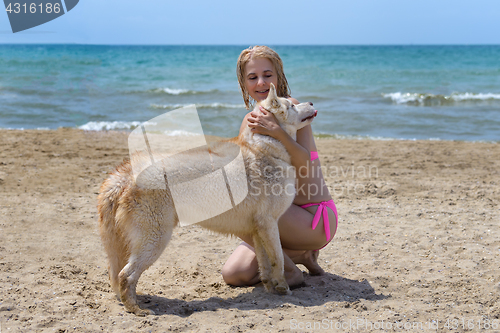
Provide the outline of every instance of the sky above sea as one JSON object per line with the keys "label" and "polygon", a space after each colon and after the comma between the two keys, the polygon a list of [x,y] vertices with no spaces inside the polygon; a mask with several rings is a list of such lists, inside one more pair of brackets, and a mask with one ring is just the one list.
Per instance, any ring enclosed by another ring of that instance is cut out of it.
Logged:
{"label": "sky above sea", "polygon": [[136,1],[127,0],[113,1],[85,0],[78,3],[73,9],[57,19],[13,35],[6,12],[0,15],[0,43],[63,43],[119,45],[143,44],[166,45],[250,45],[261,44],[284,45],[402,45],[453,44],[463,45],[478,44],[500,44],[500,2],[496,0],[477,0],[473,2],[464,0],[435,0],[406,1],[397,0],[315,1],[284,0],[270,1],[259,0],[248,2],[221,0],[164,1],[160,0]]}

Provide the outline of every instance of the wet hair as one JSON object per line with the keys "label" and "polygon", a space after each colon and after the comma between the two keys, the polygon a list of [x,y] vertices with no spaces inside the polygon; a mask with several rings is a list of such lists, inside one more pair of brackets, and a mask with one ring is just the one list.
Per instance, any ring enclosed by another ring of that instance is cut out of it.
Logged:
{"label": "wet hair", "polygon": [[276,72],[278,86],[276,88],[277,95],[280,97],[290,97],[290,88],[284,73],[283,64],[282,60],[276,52],[267,46],[253,46],[242,51],[237,62],[237,75],[244,102],[245,102],[246,109],[251,109],[253,103],[249,102],[251,98],[246,88],[245,79],[246,74],[245,71],[247,63],[252,59],[263,58],[270,60]]}

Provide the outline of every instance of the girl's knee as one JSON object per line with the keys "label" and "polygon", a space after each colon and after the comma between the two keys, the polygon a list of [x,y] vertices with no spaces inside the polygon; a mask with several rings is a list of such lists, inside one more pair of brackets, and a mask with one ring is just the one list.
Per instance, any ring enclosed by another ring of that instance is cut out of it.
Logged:
{"label": "girl's knee", "polygon": [[229,285],[236,285],[235,283],[237,282],[236,277],[235,271],[230,267],[229,266],[227,262],[223,267],[221,273],[224,281]]}
{"label": "girl's knee", "polygon": [[225,265],[223,268],[221,273],[224,281],[226,284],[234,286],[241,286],[245,285],[244,281],[241,277],[241,273],[229,268]]}
{"label": "girl's knee", "polygon": [[257,275],[258,278],[258,271],[254,272],[250,269],[245,269],[237,265],[226,263],[223,267],[221,272],[223,279],[228,285],[237,286],[246,286],[251,285],[257,283],[254,281]]}

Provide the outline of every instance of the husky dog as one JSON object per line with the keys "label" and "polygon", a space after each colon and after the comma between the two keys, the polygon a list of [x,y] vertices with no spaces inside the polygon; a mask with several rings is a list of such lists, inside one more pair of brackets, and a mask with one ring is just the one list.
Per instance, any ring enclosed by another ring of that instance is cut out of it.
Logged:
{"label": "husky dog", "polygon": [[[221,234],[252,237],[258,262],[261,279],[267,291],[282,294],[290,294],[290,290],[284,276],[284,259],[279,237],[278,220],[292,203],[295,195],[295,172],[291,164],[291,158],[282,143],[271,137],[252,133],[248,126],[237,137],[220,142],[209,148],[210,155],[223,157],[228,154],[228,145],[236,147],[241,153],[248,192],[233,208],[197,223],[203,227]],[[141,274],[157,260],[170,240],[173,230],[179,223],[179,215],[170,189],[153,189],[144,186],[134,177],[131,160],[126,160],[114,170],[101,186],[98,198],[99,230],[109,262],[108,268],[111,286],[123,303],[126,310],[140,316],[154,313],[148,309],[141,309],[137,303],[136,286]],[[278,97],[274,85],[271,85],[268,97],[260,103],[262,107],[273,113],[280,125],[295,140],[297,130],[311,123],[317,112],[309,102],[295,105],[287,99]],[[196,149],[182,155],[182,165],[170,163],[168,167],[182,177],[183,173],[188,172],[186,166],[199,164],[200,159]],[[131,156],[132,162],[142,156]],[[294,172],[282,172],[290,169]],[[260,112],[257,104],[256,111]]]}

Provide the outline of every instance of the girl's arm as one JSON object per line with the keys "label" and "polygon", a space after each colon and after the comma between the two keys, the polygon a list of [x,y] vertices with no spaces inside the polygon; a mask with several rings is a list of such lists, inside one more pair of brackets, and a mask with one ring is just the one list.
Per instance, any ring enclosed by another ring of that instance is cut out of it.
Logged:
{"label": "girl's arm", "polygon": [[[245,117],[242,127],[247,123],[253,133],[267,135],[272,137],[280,141],[284,145],[291,157],[291,163],[302,177],[307,176],[310,157],[310,150],[315,151],[316,149],[312,134],[312,130],[310,125],[308,125],[297,132],[297,141],[290,137],[278,124],[273,114],[262,108],[261,109],[262,114],[259,114],[251,112]],[[295,104],[299,104],[297,100],[291,98],[290,100]]]}

